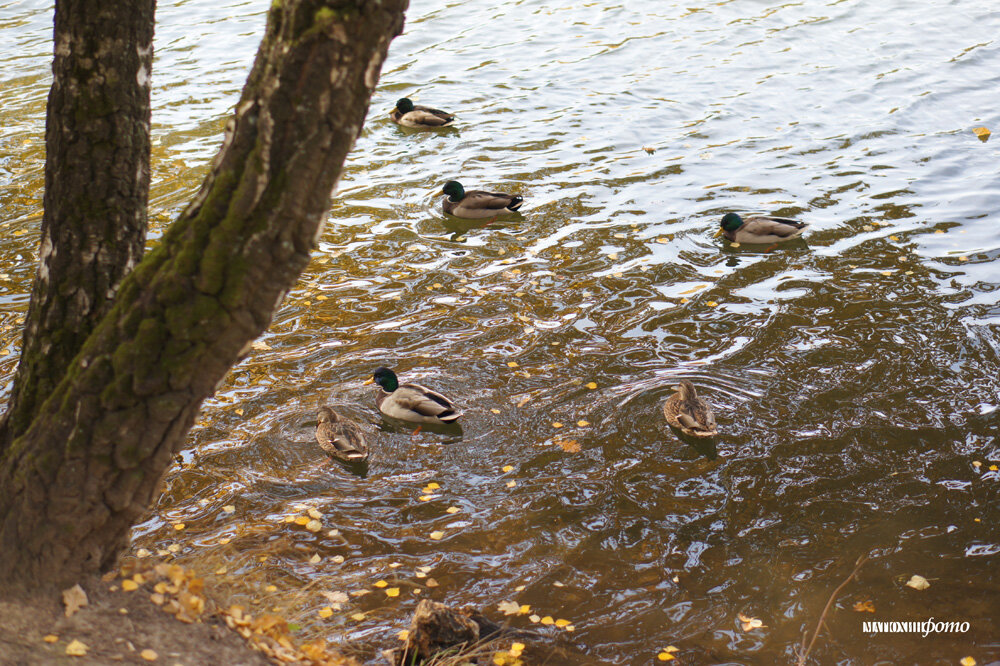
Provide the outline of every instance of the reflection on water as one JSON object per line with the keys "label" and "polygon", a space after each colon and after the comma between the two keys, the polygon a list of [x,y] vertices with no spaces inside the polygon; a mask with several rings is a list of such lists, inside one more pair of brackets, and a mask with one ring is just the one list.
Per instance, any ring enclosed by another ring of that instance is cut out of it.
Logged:
{"label": "reflection on water", "polygon": [[[904,3],[720,3],[694,9],[670,2],[567,5],[546,0],[479,5],[428,0],[412,7],[405,34],[395,41],[364,133],[351,156],[315,258],[262,340],[211,402],[136,542],[245,586],[247,597],[296,619],[306,635],[347,636],[370,653],[407,620],[419,597],[490,607],[509,599],[573,624],[574,632],[543,626],[558,642],[612,663],[647,664],[669,643],[690,663],[787,663],[861,553],[873,556],[832,607],[814,653],[821,663],[1000,660],[991,620],[999,603],[997,505],[998,306],[997,141],[979,142],[971,128],[994,125],[1000,13],[965,1],[916,13]],[[153,239],[196,190],[252,58],[267,4],[234,0],[227,5],[161,4],[156,34]],[[0,26],[5,62],[0,127],[1,371],[10,378],[38,240],[50,10],[21,3]],[[465,411],[458,434],[385,422],[363,382],[381,364],[454,397]],[[521,217],[455,227],[428,193],[453,177],[471,188],[503,189],[526,198]],[[366,475],[331,464],[313,440],[316,407],[337,403],[364,428],[374,453]],[[712,237],[722,214],[735,209],[795,217],[812,223],[804,239],[766,251]],[[712,449],[676,437],[659,408],[680,378],[690,379],[714,406],[721,432]],[[421,133],[394,126],[385,114],[402,95],[457,113],[454,130]],[[972,623],[968,635],[864,635],[861,620],[921,620],[932,617]],[[361,592],[324,621],[315,612],[329,603],[320,591]],[[323,514],[316,532],[295,521],[311,509]],[[932,581],[923,593],[902,585],[915,572]],[[743,632],[737,614],[760,618],[766,628]],[[379,579],[403,589],[396,599],[371,586]],[[852,608],[871,600],[875,614]]]}

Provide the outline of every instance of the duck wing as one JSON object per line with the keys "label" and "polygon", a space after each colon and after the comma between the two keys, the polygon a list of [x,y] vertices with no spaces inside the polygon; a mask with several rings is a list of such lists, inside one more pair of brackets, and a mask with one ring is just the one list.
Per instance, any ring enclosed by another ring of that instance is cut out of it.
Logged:
{"label": "duck wing", "polygon": [[517,210],[523,203],[523,199],[521,196],[502,193],[479,191],[467,191],[465,196],[460,203],[463,208],[500,211],[505,209],[513,211]]}
{"label": "duck wing", "polygon": [[448,422],[457,420],[461,414],[451,400],[439,393],[417,384],[402,384],[394,391],[390,395],[397,406],[401,408],[427,418],[433,418]]}
{"label": "duck wing", "polygon": [[755,236],[775,236],[781,238],[791,238],[800,234],[808,224],[791,219],[771,216],[755,216],[746,219],[738,231],[746,232]]}

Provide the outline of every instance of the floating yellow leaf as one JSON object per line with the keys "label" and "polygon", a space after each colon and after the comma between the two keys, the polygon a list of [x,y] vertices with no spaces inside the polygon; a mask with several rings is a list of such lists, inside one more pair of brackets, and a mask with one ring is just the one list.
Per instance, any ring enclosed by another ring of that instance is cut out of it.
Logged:
{"label": "floating yellow leaf", "polygon": [[507,366],[511,368],[515,368],[519,367],[518,363],[514,361],[511,361],[507,363]]}
{"label": "floating yellow leaf", "polygon": [[991,135],[991,133],[989,129],[985,127],[977,127],[972,130],[979,139],[984,142],[988,140]]}
{"label": "floating yellow leaf", "polygon": [[996,471],[1000,470],[996,464],[992,464],[989,468],[989,471]]}
{"label": "floating yellow leaf", "polygon": [[429,482],[425,487],[425,492],[427,492],[441,488],[439,484],[435,482]]}
{"label": "floating yellow leaf", "polygon": [[718,306],[718,302],[714,301],[709,301],[705,304],[710,307],[716,307]]}
{"label": "floating yellow leaf", "polygon": [[982,462],[980,461],[973,461],[972,464],[975,468],[978,468],[982,466]]}
{"label": "floating yellow leaf", "polygon": [[550,625],[554,624],[554,619],[550,616],[546,616],[541,619],[541,623],[545,625]]}
{"label": "floating yellow leaf", "polygon": [[436,587],[440,584],[433,578],[428,578],[425,583],[426,587],[431,588]]}
{"label": "floating yellow leaf", "polygon": [[321,608],[318,612],[318,616],[323,619],[327,619],[331,617],[334,612],[332,608],[328,606]]}
{"label": "floating yellow leaf", "polygon": [[518,612],[519,615],[525,615],[529,613],[531,609],[529,604],[522,604],[519,609]]}
{"label": "floating yellow leaf", "polygon": [[761,620],[747,616],[739,612],[738,617],[744,632],[752,631],[752,629],[765,627]]}
{"label": "floating yellow leaf", "polygon": [[681,298],[680,301],[681,304],[685,304],[689,302],[689,299],[685,297],[683,298]]}
{"label": "floating yellow leaf", "polygon": [[388,586],[387,582],[383,580],[380,580],[376,582],[375,581],[374,586],[378,588],[384,588]]}
{"label": "floating yellow leaf", "polygon": [[589,421],[584,420],[580,420],[576,423],[578,427],[586,427],[590,425]]}
{"label": "floating yellow leaf", "polygon": [[930,587],[930,584],[927,579],[919,575],[914,574],[907,582],[906,585],[914,589],[919,590],[924,590]]}
{"label": "floating yellow leaf", "polygon": [[512,480],[506,483],[506,487],[511,488],[515,487],[517,486],[517,482]]}
{"label": "floating yellow leaf", "polygon": [[579,443],[575,440],[567,439],[562,439],[555,442],[563,451],[570,453],[575,453],[580,452],[581,448]]}
{"label": "floating yellow leaf", "polygon": [[533,623],[536,623],[540,622],[541,618],[537,614],[533,614],[529,616],[529,620]]}
{"label": "floating yellow leaf", "polygon": [[58,642],[59,638],[55,635],[54,634],[50,634],[43,637],[43,641],[47,643],[53,643]]}
{"label": "floating yellow leaf", "polygon": [[970,656],[966,656],[960,660],[960,666],[976,666],[976,660]]}
{"label": "floating yellow leaf", "polygon": [[271,593],[276,592],[278,588],[277,587],[276,585],[270,584],[265,587],[265,591]]}
{"label": "floating yellow leaf", "polygon": [[310,559],[309,562],[313,564],[316,564],[320,562],[321,558],[318,554],[314,554]]}
{"label": "floating yellow leaf", "polygon": [[502,467],[502,472],[506,473],[510,472],[514,469],[512,465],[504,465],[506,466]]}
{"label": "floating yellow leaf", "polygon": [[657,655],[657,659],[664,662],[676,659],[670,652],[662,651]]}
{"label": "floating yellow leaf", "polygon": [[151,552],[144,548],[139,548],[136,553],[136,557],[141,558],[145,558],[150,556]]}
{"label": "floating yellow leaf", "polygon": [[132,580],[123,580],[121,586],[124,591],[133,591],[138,589],[139,585]]}
{"label": "floating yellow leaf", "polygon": [[302,526],[306,525],[310,522],[310,518],[307,516],[298,516],[294,518],[295,524]]}
{"label": "floating yellow leaf", "polygon": [[340,564],[344,562],[345,560],[344,556],[340,555],[337,555],[332,558],[331,558],[334,563]]}
{"label": "floating yellow leaf", "polygon": [[599,386],[594,382],[589,382],[584,386],[589,389],[595,389]]}
{"label": "floating yellow leaf", "polygon": [[400,587],[393,587],[385,590],[386,596],[391,597],[398,597],[400,594]]}
{"label": "floating yellow leaf", "polygon": [[419,501],[430,501],[438,497],[437,495],[429,494],[427,495],[422,495],[418,497]]}
{"label": "floating yellow leaf", "polygon": [[552,425],[553,428],[562,428],[563,426],[564,425],[560,422],[553,422]]}
{"label": "floating yellow leaf", "polygon": [[398,632],[397,637],[402,641],[406,641],[409,639],[410,633],[408,630],[405,629]]}
{"label": "floating yellow leaf", "polygon": [[355,613],[350,616],[353,620],[357,621],[361,621],[365,619],[365,615],[366,614],[358,612],[360,613]]}
{"label": "floating yellow leaf", "polygon": [[968,257],[966,256],[960,256],[959,259],[959,261],[963,262],[968,261]]}
{"label": "floating yellow leaf", "polygon": [[183,523],[175,523],[173,526],[175,530],[180,531],[185,529],[185,524]]}
{"label": "floating yellow leaf", "polygon": [[519,614],[520,606],[517,602],[506,600],[499,603],[497,609],[507,615],[515,615]]}
{"label": "floating yellow leaf", "polygon": [[738,242],[731,242],[730,245],[730,247],[737,248],[741,246],[742,245]]}
{"label": "floating yellow leaf", "polygon": [[307,513],[312,518],[318,520],[322,518],[323,516],[322,512],[315,508],[310,508]]}
{"label": "floating yellow leaf", "polygon": [[451,506],[446,509],[446,513],[452,514],[456,513],[460,511],[460,508],[455,506]]}
{"label": "floating yellow leaf", "polygon": [[75,639],[66,646],[65,653],[70,656],[85,656],[89,648],[87,645],[78,640]]}
{"label": "floating yellow leaf", "polygon": [[305,526],[308,531],[314,532],[319,532],[322,528],[322,523],[317,520],[309,520]]}
{"label": "floating yellow leaf", "polygon": [[495,408],[491,408],[491,413],[498,414],[502,413],[501,412],[500,410]]}
{"label": "floating yellow leaf", "polygon": [[875,606],[871,600],[866,600],[857,602],[853,606],[853,610],[860,612],[868,612],[875,613]]}
{"label": "floating yellow leaf", "polygon": [[561,628],[565,627],[571,624],[568,620],[562,619],[556,619],[554,625],[560,628]]}
{"label": "floating yellow leaf", "polygon": [[445,532],[441,531],[434,531],[429,534],[431,539],[435,540],[439,540],[443,538]]}
{"label": "floating yellow leaf", "polygon": [[227,505],[223,507],[223,511],[226,513],[232,513],[236,510],[234,505]]}

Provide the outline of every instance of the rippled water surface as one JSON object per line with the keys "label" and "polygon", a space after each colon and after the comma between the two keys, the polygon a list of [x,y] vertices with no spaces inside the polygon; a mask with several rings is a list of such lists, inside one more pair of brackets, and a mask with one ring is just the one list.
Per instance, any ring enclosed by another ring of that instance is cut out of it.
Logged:
{"label": "rippled water surface", "polygon": [[[572,624],[574,630],[539,628],[583,663],[647,664],[671,644],[682,663],[787,664],[861,554],[872,558],[836,599],[812,654],[822,664],[987,662],[1000,660],[1000,563],[998,422],[1000,142],[977,140],[973,127],[1000,128],[1000,12],[981,2],[922,3],[729,1],[691,6],[669,0],[575,4],[551,0],[413,1],[404,35],[394,42],[363,134],[350,158],[314,260],[255,349],[212,399],[134,543],[239,584],[248,601],[279,610],[302,625],[301,633],[350,641],[364,657],[393,642],[420,597],[491,608],[508,599]],[[196,191],[262,35],[266,2],[189,2],[160,2],[156,43],[151,243]],[[0,305],[0,373],[11,378],[38,244],[51,29],[50,8],[37,2],[0,3]],[[461,434],[402,430],[382,421],[364,380],[381,364],[454,397],[464,407]],[[523,214],[485,227],[453,225],[426,194],[450,179],[524,196]],[[365,476],[329,463],[313,441],[316,408],[336,404],[363,425],[375,453]],[[659,408],[679,378],[689,378],[715,407],[722,434],[711,447],[694,447],[668,429]],[[811,222],[804,239],[772,250],[713,238],[720,216],[729,210],[772,212]],[[423,134],[392,125],[386,112],[402,95],[458,114],[455,129]],[[965,635],[865,635],[863,620],[925,620],[969,621]],[[320,620],[325,592],[360,592]],[[294,522],[312,508],[323,513],[318,533]],[[371,586],[379,579],[403,590],[396,599]],[[914,573],[931,581],[924,592],[904,586]],[[765,627],[743,632],[740,614],[760,619]],[[853,609],[870,600],[874,613]]]}

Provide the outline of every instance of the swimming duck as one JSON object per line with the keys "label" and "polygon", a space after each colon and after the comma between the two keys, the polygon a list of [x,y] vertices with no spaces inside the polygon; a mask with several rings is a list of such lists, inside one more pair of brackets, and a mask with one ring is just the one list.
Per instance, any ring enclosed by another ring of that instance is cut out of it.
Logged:
{"label": "swimming duck", "polygon": [[455,116],[437,109],[413,104],[409,98],[401,98],[396,103],[395,108],[389,113],[392,121],[403,126],[421,128],[434,128],[446,126],[454,121]]}
{"label": "swimming duck", "polygon": [[446,397],[421,385],[409,383],[399,384],[397,377],[390,368],[380,367],[374,371],[373,376],[366,383],[376,382],[379,387],[376,391],[376,403],[380,411],[387,416],[398,419],[411,422],[443,425],[455,422],[461,415],[454,403]]}
{"label": "swimming duck", "polygon": [[728,213],[721,218],[720,229],[715,235],[723,234],[731,241],[743,244],[773,244],[799,237],[808,224],[785,218],[770,216],[750,216],[743,218],[736,213]]}
{"label": "swimming duck", "polygon": [[516,212],[523,203],[522,196],[474,190],[468,192],[458,181],[447,181],[439,193],[448,196],[443,202],[443,211],[456,217],[470,219],[493,218],[499,215]]}
{"label": "swimming duck", "polygon": [[696,437],[711,437],[718,434],[714,415],[708,403],[698,397],[692,382],[682,379],[676,388],[677,392],[668,398],[663,407],[663,413],[670,425],[681,430],[685,434]]}
{"label": "swimming duck", "polygon": [[316,440],[321,448],[333,457],[352,462],[359,462],[368,459],[368,448],[364,435],[357,425],[341,416],[328,407],[323,407],[318,410],[317,419]]}

